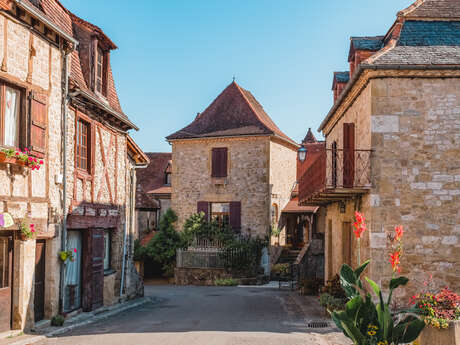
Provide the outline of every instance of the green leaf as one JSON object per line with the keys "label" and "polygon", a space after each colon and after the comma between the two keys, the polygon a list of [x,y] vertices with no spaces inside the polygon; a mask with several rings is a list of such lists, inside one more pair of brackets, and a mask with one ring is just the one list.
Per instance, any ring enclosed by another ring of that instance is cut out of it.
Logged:
{"label": "green leaf", "polygon": [[366,261],[354,271],[355,277],[357,277],[358,280],[362,273],[363,272],[370,262],[370,260],[368,260]]}
{"label": "green leaf", "polygon": [[346,335],[345,331],[342,326],[339,313],[344,313],[343,311],[337,312],[335,311],[331,313],[331,315],[332,319],[338,328]]}
{"label": "green leaf", "polygon": [[380,288],[377,283],[370,279],[370,278],[367,277],[365,278],[373,290],[376,295],[377,296],[381,295],[381,291]]}
{"label": "green leaf", "polygon": [[399,343],[410,343],[416,340],[424,328],[426,324],[421,320],[415,317],[412,321],[400,323],[395,328],[399,329],[393,334],[398,333],[403,335],[397,338],[393,335],[393,340],[396,344]]}
{"label": "green leaf", "polygon": [[400,277],[391,279],[390,284],[389,286],[391,290],[398,288],[399,286],[403,286],[407,284],[409,280],[407,277],[401,276]]}
{"label": "green leaf", "polygon": [[356,326],[356,321],[359,310],[363,303],[362,297],[360,296],[356,296],[346,303],[345,308],[345,309],[347,316],[351,318],[355,324]]}
{"label": "green leaf", "polygon": [[352,322],[351,320],[341,320],[342,326],[349,338],[353,340],[355,344],[364,344],[365,340],[366,340],[365,337],[360,331]]}
{"label": "green leaf", "polygon": [[356,281],[357,279],[352,268],[348,265],[347,264],[343,264],[340,271],[340,276],[343,280],[352,285],[356,284]]}

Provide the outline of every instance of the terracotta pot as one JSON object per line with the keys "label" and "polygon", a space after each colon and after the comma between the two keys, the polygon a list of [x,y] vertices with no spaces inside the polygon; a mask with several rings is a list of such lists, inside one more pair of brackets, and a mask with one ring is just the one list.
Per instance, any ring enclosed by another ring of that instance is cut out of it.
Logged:
{"label": "terracotta pot", "polygon": [[0,163],[3,163],[4,162],[6,158],[6,154],[4,152],[0,152]]}
{"label": "terracotta pot", "polygon": [[21,232],[20,231],[19,238],[23,241],[31,240],[32,238],[31,236],[29,239],[26,235]]}

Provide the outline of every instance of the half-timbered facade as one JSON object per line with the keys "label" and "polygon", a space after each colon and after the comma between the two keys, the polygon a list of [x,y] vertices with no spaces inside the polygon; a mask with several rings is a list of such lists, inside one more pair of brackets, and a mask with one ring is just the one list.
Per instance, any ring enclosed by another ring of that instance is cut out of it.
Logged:
{"label": "half-timbered facade", "polygon": [[[148,159],[127,134],[128,130],[136,128],[122,111],[115,88],[110,63],[110,51],[117,48],[101,29],[75,16],[56,0],[37,0],[25,1],[1,0],[0,6],[0,150],[0,191],[0,330],[28,328],[41,319],[48,319],[57,314],[80,310],[88,311],[117,302],[120,297],[140,293],[143,287],[132,265],[132,242],[134,232],[135,169],[148,163]],[[31,239],[20,238],[20,222],[27,227],[33,223],[34,234]],[[59,252],[70,250],[73,254],[73,260],[61,261]],[[30,158],[24,162],[16,158],[24,148]],[[8,222],[10,215],[14,224]]]}

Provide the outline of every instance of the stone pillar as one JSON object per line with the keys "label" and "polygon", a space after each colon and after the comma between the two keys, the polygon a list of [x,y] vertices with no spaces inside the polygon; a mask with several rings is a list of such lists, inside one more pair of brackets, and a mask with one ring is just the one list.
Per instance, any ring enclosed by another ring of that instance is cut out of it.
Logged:
{"label": "stone pillar", "polygon": [[46,278],[45,287],[45,319],[50,319],[59,313],[60,292],[60,278],[61,262],[58,257],[58,254],[61,249],[61,233],[59,225],[49,225],[56,227],[55,232],[60,235],[53,239],[48,239],[46,242],[46,253],[45,262],[46,266],[45,271]]}
{"label": "stone pillar", "polygon": [[33,285],[34,281],[35,261],[35,240],[26,240],[28,241],[14,240],[14,260],[13,283],[13,329],[27,329],[33,327],[34,317],[34,290]]}

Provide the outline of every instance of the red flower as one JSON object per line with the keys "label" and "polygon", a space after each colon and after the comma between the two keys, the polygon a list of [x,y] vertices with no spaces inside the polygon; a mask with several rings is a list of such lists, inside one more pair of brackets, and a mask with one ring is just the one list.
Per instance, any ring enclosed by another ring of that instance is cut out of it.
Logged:
{"label": "red flower", "polygon": [[404,232],[403,227],[402,225],[398,225],[400,226],[396,226],[395,229],[396,234],[395,239],[396,241],[400,241],[402,237]]}
{"label": "red flower", "polygon": [[390,260],[389,260],[392,266],[394,272],[398,271],[399,273],[401,270],[399,266],[400,262],[400,253],[401,252],[397,251],[392,254],[390,252]]}
{"label": "red flower", "polygon": [[39,164],[42,164],[40,165],[44,164],[43,160],[40,160]]}
{"label": "red flower", "polygon": [[353,231],[357,239],[361,238],[362,233],[365,231],[366,231],[367,227],[365,223],[365,219],[364,215],[356,211],[355,214],[356,222],[353,223],[354,228],[355,228]]}
{"label": "red flower", "polygon": [[75,247],[74,249],[74,253],[77,253],[77,249]]}

